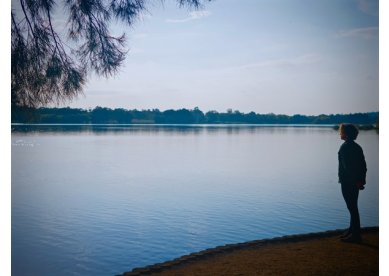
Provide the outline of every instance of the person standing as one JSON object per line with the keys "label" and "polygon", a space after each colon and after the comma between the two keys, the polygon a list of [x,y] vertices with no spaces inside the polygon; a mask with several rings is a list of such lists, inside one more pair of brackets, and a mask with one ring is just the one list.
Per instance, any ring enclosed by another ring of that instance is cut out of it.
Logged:
{"label": "person standing", "polygon": [[342,194],[350,214],[350,225],[347,231],[340,237],[343,242],[361,242],[360,223],[360,219],[358,207],[358,202],[359,190],[363,190],[366,183],[366,171],[367,173],[366,163],[363,151],[360,145],[355,142],[359,132],[357,127],[352,124],[341,124],[339,130],[340,138],[345,141],[341,146],[338,153],[339,166],[338,169],[339,182],[341,185]]}

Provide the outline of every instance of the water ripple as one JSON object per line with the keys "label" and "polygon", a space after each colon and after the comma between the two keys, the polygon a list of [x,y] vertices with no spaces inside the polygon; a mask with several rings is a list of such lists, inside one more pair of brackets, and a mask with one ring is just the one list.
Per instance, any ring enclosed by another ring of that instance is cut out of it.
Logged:
{"label": "water ripple", "polygon": [[[286,129],[280,132],[262,129],[254,132],[244,132],[231,136],[225,132],[202,132],[194,134],[169,132],[147,133],[142,132],[114,134],[69,133],[65,136],[49,133],[30,134],[12,133],[12,269],[14,275],[113,275],[133,268],[171,259],[193,252],[224,244],[347,227],[348,215],[336,177],[336,152],[340,144],[331,129],[312,130]],[[359,195],[362,226],[378,225],[378,138],[368,133],[361,133],[360,142],[368,154],[368,187]],[[15,146],[32,141],[40,147]],[[298,161],[284,156],[299,156]]]}

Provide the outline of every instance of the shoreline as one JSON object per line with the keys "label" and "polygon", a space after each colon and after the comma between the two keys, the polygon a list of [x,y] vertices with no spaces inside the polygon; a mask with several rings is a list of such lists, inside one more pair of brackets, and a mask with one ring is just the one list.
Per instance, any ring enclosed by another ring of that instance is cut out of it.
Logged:
{"label": "shoreline", "polygon": [[[234,244],[228,244],[211,248],[179,257],[175,259],[142,267],[135,268],[130,271],[119,274],[124,276],[147,275],[153,274],[180,275],[181,273],[175,274],[174,270],[189,269],[190,270],[189,266],[196,264],[203,264],[202,271],[206,272],[207,267],[212,267],[214,262],[209,263],[213,259],[219,257],[224,259],[229,258],[233,254],[241,255],[243,251],[259,251],[265,249],[271,249],[273,248],[279,250],[288,245],[303,244],[307,244],[311,242],[326,239],[333,238],[343,233],[346,229],[338,229],[321,232],[293,235],[289,235],[267,239],[256,240]],[[379,226],[361,228],[362,234],[368,235],[378,236],[379,232]],[[284,248],[284,257],[288,257],[291,253],[289,249],[285,251]],[[351,244],[346,244],[339,241],[335,241],[340,245],[345,246]],[[193,275],[197,275],[192,268],[193,272],[189,274]],[[369,244],[370,249],[376,247]],[[280,256],[278,252],[276,256]],[[235,264],[231,264],[231,266],[235,266]]]}

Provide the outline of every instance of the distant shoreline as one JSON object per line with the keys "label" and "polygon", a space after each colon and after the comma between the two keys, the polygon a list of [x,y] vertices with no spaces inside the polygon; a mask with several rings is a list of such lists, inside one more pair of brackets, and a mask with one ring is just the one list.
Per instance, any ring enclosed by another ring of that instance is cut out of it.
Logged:
{"label": "distant shoreline", "polygon": [[[226,129],[227,130],[252,130],[262,128],[285,128],[283,129],[292,128],[323,128],[332,129],[336,132],[339,128],[339,125],[327,124],[242,124],[235,124],[231,123],[225,124],[106,124],[108,123],[95,124],[87,123],[89,124],[59,123],[46,124],[44,123],[11,123],[11,133],[22,132],[37,132],[35,131],[43,132],[52,131],[54,132],[61,131],[65,132],[70,131],[95,131],[99,132],[104,131],[128,131],[141,130],[148,131],[153,130],[157,131],[162,130],[192,131]],[[369,131],[374,130],[378,133],[378,126],[374,125],[358,125],[359,129],[362,131]]]}
{"label": "distant shoreline", "polygon": [[13,107],[11,111],[11,123],[57,124],[161,124],[244,124],[291,125],[304,125],[308,124],[319,125],[337,125],[341,123],[351,123],[361,125],[378,125],[379,121],[379,112],[373,112],[346,114],[335,114],[307,115],[297,114],[293,115],[275,114],[274,113],[262,114],[253,112],[243,113],[237,110],[233,111],[222,112],[212,111],[204,112],[197,108],[192,110],[188,109],[169,110],[161,111],[157,109],[147,110],[138,110],[114,109],[99,107],[89,110],[70,108],[37,108],[39,109]]}
{"label": "distant shoreline", "polygon": [[[288,124],[272,124],[264,123],[260,124],[240,123],[181,123],[183,124],[177,123],[123,123],[11,123],[11,126],[187,126],[204,127],[213,126],[217,127],[230,126],[243,126],[253,126],[276,127],[331,127],[335,129],[339,129],[339,125],[335,124],[313,124],[309,123],[305,124],[296,124],[292,123]],[[378,127],[373,124],[356,124],[361,129],[377,129]]]}
{"label": "distant shoreline", "polygon": [[198,127],[205,126],[203,127],[212,126],[259,126],[280,127],[284,126],[286,127],[290,126],[295,127],[334,127],[337,125],[331,124],[292,124],[294,123],[286,124],[269,124],[265,123],[261,124],[239,123],[11,123],[11,126],[200,126]]}

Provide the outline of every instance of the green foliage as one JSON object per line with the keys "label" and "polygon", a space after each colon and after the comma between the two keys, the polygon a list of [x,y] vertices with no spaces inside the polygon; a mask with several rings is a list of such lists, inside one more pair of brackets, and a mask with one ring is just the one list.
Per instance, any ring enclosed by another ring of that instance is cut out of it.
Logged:
{"label": "green foliage", "polygon": [[98,124],[120,124],[143,123],[168,124],[273,124],[331,124],[336,125],[342,123],[352,123],[362,125],[372,125],[377,124],[379,116],[379,112],[364,113],[344,114],[311,116],[299,115],[299,114],[291,116],[286,115],[266,114],[259,114],[252,112],[246,114],[238,111],[221,113],[214,111],[209,111],[205,114],[196,107],[192,110],[186,109],[175,110],[171,109],[162,112],[158,109],[148,110],[128,110],[121,108],[113,109],[102,107],[97,107],[92,110],[77,109],[69,108],[38,108],[40,109],[14,107],[12,110],[12,123],[67,123]]}

